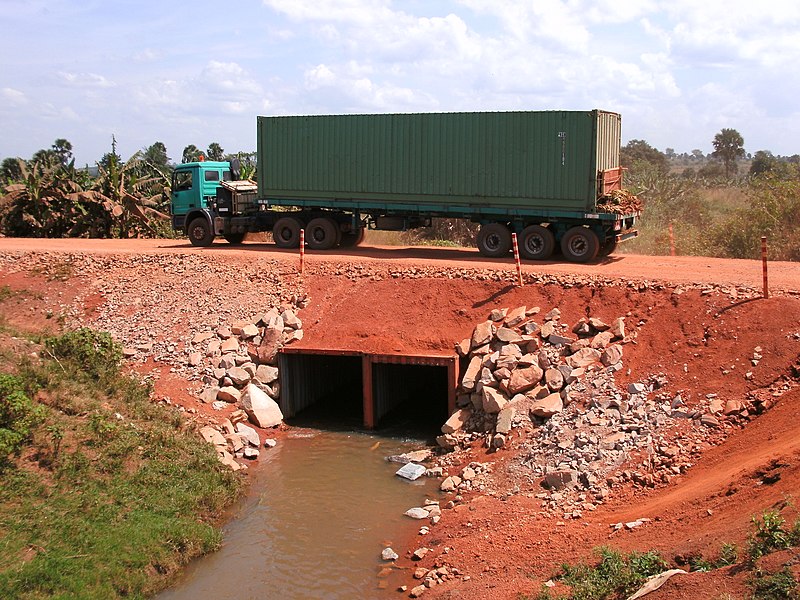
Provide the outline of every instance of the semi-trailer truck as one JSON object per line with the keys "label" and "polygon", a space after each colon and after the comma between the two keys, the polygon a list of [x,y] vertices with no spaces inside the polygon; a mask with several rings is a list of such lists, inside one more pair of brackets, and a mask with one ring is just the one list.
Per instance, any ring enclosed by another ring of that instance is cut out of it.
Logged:
{"label": "semi-trailer truck", "polygon": [[607,201],[624,194],[620,164],[621,116],[615,112],[595,110],[292,116],[262,116],[257,119],[256,182],[239,179],[237,162],[195,162],[178,165],[173,172],[171,199],[173,228],[186,234],[194,246],[209,246],[218,236],[238,245],[248,232],[271,232],[275,244],[282,248],[297,248],[303,228],[308,248],[318,250],[358,245],[366,229],[399,230],[428,226],[435,217],[466,219],[481,224],[475,241],[482,256],[501,257],[510,253],[513,232],[518,235],[520,254],[528,260],[546,260],[559,248],[567,261],[584,262],[612,252],[619,242],[636,236],[637,209]]}

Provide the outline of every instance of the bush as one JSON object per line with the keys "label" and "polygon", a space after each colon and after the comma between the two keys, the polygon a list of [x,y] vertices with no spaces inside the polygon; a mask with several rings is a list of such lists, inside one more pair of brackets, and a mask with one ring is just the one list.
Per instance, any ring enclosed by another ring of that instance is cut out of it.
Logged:
{"label": "bush", "polygon": [[17,377],[7,374],[0,374],[0,465],[12,454],[16,454],[30,437],[33,428],[43,420],[43,413],[40,407],[36,406],[26,394],[21,380]]}
{"label": "bush", "polygon": [[751,582],[754,600],[795,600],[799,598],[797,581],[795,580],[790,567],[784,567],[782,570],[774,573],[767,573],[757,570]]}
{"label": "bush", "polygon": [[574,566],[566,565],[562,566],[563,574],[559,578],[572,588],[572,597],[576,600],[601,600],[618,596],[626,597],[636,590],[647,578],[663,571],[667,568],[667,564],[655,550],[646,553],[632,552],[626,556],[606,547],[596,550],[602,560],[595,566],[581,564]]}
{"label": "bush", "polygon": [[58,361],[68,361],[90,376],[101,377],[116,372],[122,358],[122,348],[107,332],[98,332],[88,328],[81,328],[56,337],[48,338],[45,342],[46,347]]}
{"label": "bush", "polygon": [[797,533],[798,529],[798,523],[790,530],[784,528],[785,521],[776,510],[769,510],[764,512],[761,518],[753,516],[754,533],[750,536],[748,550],[750,559],[755,560],[772,552],[789,548],[800,543]]}

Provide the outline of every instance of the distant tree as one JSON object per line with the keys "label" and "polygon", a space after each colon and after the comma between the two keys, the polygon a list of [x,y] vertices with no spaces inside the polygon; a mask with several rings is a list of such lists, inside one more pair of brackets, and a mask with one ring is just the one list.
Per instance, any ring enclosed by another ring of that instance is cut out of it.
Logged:
{"label": "distant tree", "polygon": [[661,152],[651,146],[646,141],[634,139],[629,141],[627,145],[622,148],[620,154],[620,162],[623,167],[632,168],[636,162],[645,162],[650,164],[657,168],[660,173],[666,173],[668,170],[668,164],[667,157]]}
{"label": "distant tree", "polygon": [[715,179],[720,178],[724,176],[727,177],[724,166],[720,161],[712,160],[707,163],[698,169],[697,175],[704,178]]}
{"label": "distant tree", "polygon": [[206,155],[207,158],[212,161],[222,161],[225,155],[224,151],[220,144],[216,142],[212,142],[208,147]]}
{"label": "distant tree", "polygon": [[142,151],[142,155],[144,160],[160,170],[168,170],[170,158],[168,157],[166,148],[163,142],[157,141]]}
{"label": "distant tree", "polygon": [[745,156],[745,151],[743,147],[744,141],[741,135],[737,130],[728,128],[723,128],[715,137],[712,143],[715,150],[711,155],[723,161],[725,172],[725,176],[729,177],[737,172],[738,168],[736,161],[737,159]]}
{"label": "distant tree", "polygon": [[22,166],[24,163],[23,159],[16,157],[10,157],[4,159],[0,165],[0,183],[5,183],[9,181],[16,181],[20,179],[22,175]]}
{"label": "distant tree", "polygon": [[54,166],[62,163],[61,162],[60,158],[53,149],[39,149],[32,155],[31,162],[35,164],[38,163],[47,166]]}
{"label": "distant tree", "polygon": [[182,163],[194,162],[198,160],[201,154],[201,152],[194,144],[190,144],[185,147],[183,151],[182,158]]}
{"label": "distant tree", "polygon": [[676,153],[674,149],[670,147],[666,148],[664,153],[668,159],[673,159],[677,157]]}
{"label": "distant tree", "polygon": [[691,153],[691,156],[695,159],[703,159],[704,157],[702,150],[698,149],[693,149]]}
{"label": "distant tree", "polygon": [[67,140],[63,138],[57,138],[52,145],[52,150],[58,158],[62,165],[66,165],[71,161],[73,156],[72,152],[73,148],[72,144]]}
{"label": "distant tree", "polygon": [[752,177],[774,170],[779,163],[778,159],[769,151],[765,150],[759,150],[754,154],[749,173]]}

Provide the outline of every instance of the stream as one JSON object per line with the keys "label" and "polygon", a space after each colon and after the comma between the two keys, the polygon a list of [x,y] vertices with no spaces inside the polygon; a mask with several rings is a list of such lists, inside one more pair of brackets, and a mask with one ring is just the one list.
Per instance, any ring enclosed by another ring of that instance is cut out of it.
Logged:
{"label": "stream", "polygon": [[[385,461],[386,456],[407,452],[424,446],[425,440],[383,436],[357,431],[326,431],[308,428],[296,428],[274,448],[261,450],[261,466],[251,472],[251,489],[233,519],[225,526],[223,548],[192,563],[174,587],[160,594],[158,600],[243,600],[251,598],[311,599],[372,598],[382,594],[380,586],[396,587],[402,578],[379,579],[378,572],[385,566],[380,556],[382,549],[399,541],[424,523],[413,521],[402,514],[409,508],[420,505],[425,497],[439,497],[436,481],[424,477],[412,483],[393,475],[401,465]],[[395,551],[402,556],[407,548],[394,546]]]}

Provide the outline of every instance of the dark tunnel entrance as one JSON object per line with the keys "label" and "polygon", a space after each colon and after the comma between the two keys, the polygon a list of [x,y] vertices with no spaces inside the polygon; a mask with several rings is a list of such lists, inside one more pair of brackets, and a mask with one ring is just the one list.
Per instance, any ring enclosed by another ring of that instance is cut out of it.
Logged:
{"label": "dark tunnel entrance", "polygon": [[455,356],[379,355],[341,350],[317,350],[285,348],[280,355],[281,386],[280,405],[288,423],[324,428],[329,427],[354,429],[363,427],[402,435],[409,432],[434,436],[455,406],[455,392],[458,366]]}

